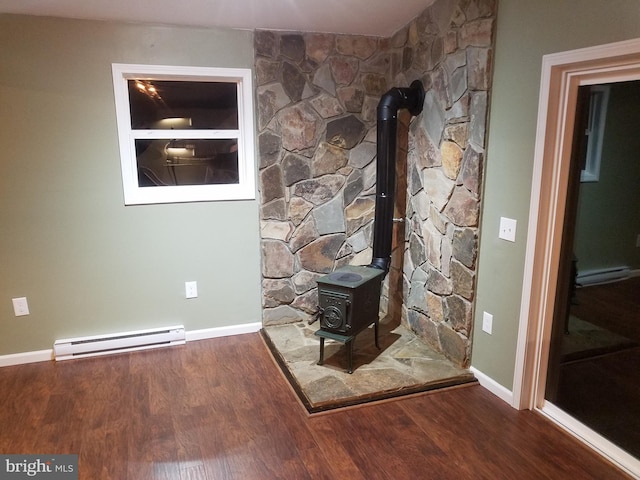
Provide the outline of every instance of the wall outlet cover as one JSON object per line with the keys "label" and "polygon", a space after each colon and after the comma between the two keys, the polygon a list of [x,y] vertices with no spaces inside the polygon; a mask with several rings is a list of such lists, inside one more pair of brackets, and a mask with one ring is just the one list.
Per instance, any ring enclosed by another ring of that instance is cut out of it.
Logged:
{"label": "wall outlet cover", "polygon": [[502,217],[500,218],[499,237],[500,238],[508,241],[515,242],[516,238],[516,234],[517,220],[508,218]]}
{"label": "wall outlet cover", "polygon": [[197,282],[195,281],[187,281],[189,282],[185,282],[185,296],[187,299],[192,298],[197,298],[198,294],[197,289]]}
{"label": "wall outlet cover", "polygon": [[29,309],[26,297],[20,297],[18,298],[14,298],[12,299],[14,310],[15,316],[22,316],[29,315]]}

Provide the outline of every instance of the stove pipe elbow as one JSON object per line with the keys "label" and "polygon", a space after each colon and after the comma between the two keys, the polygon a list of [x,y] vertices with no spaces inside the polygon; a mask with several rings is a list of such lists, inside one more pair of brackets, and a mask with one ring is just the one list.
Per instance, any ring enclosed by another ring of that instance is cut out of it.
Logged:
{"label": "stove pipe elbow", "polygon": [[413,116],[419,115],[422,111],[425,97],[424,85],[417,79],[407,88],[392,88],[381,97],[377,109],[377,164],[375,216],[374,222],[373,257],[370,267],[381,269],[386,273],[389,269],[392,246],[393,216],[394,211],[397,128],[397,114],[399,109],[408,109]]}

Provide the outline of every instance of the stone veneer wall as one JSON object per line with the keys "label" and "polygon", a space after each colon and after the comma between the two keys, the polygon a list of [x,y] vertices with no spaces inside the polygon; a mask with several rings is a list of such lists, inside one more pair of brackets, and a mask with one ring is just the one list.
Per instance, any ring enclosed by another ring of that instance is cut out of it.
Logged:
{"label": "stone veneer wall", "polygon": [[346,264],[368,265],[370,258],[375,197],[376,109],[380,97],[392,86],[406,86],[416,79],[422,80],[426,88],[425,111],[409,123],[408,115],[402,115],[398,158],[400,188],[396,206],[406,218],[404,224],[396,224],[392,268],[385,285],[381,312],[396,315],[425,341],[439,349],[458,365],[469,365],[484,146],[496,5],[494,0],[438,0],[390,39],[344,35],[258,31],[255,35],[259,145],[259,186],[261,193],[261,233],[263,292],[263,322],[264,326],[307,320],[317,307],[316,278]]}

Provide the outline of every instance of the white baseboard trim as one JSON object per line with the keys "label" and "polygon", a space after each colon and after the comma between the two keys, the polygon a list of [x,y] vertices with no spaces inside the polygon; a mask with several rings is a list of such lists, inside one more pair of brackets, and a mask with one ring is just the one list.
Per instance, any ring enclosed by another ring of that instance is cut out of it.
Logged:
{"label": "white baseboard trim", "polygon": [[51,361],[53,358],[53,349],[48,349],[46,350],[34,351],[11,354],[0,356],[0,368],[2,367],[46,361]]}
{"label": "white baseboard trim", "polygon": [[189,341],[202,340],[220,337],[258,332],[262,327],[261,321],[252,323],[221,327],[217,327],[199,330],[189,331],[186,332],[186,340]]}
{"label": "white baseboard trim", "polygon": [[[189,331],[185,331],[186,341],[195,341],[227,336],[258,332],[262,327],[262,322],[256,322],[245,324],[228,326]],[[53,360],[53,349],[16,353],[14,354],[0,355],[0,368],[10,366]]]}
{"label": "white baseboard trim", "polygon": [[589,446],[591,448],[595,450],[634,478],[640,480],[640,460],[631,455],[607,439],[580,422],[556,406],[545,400],[542,407],[536,410],[544,415],[559,427]]}
{"label": "white baseboard trim", "polygon": [[491,378],[478,370],[473,366],[469,368],[477,379],[481,386],[485,388],[498,397],[513,407],[514,405],[514,397],[513,392],[509,390],[505,387],[501,385]]}

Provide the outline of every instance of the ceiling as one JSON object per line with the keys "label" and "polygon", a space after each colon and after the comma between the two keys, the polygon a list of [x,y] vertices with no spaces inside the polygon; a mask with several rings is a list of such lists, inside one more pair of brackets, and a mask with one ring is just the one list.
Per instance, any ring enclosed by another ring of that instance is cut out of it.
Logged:
{"label": "ceiling", "polygon": [[407,24],[436,0],[402,0],[393,2],[389,0],[0,0],[0,13],[8,13],[71,18],[121,21],[156,24],[203,27],[226,27],[242,29],[261,29],[312,32],[358,34],[388,37]]}

